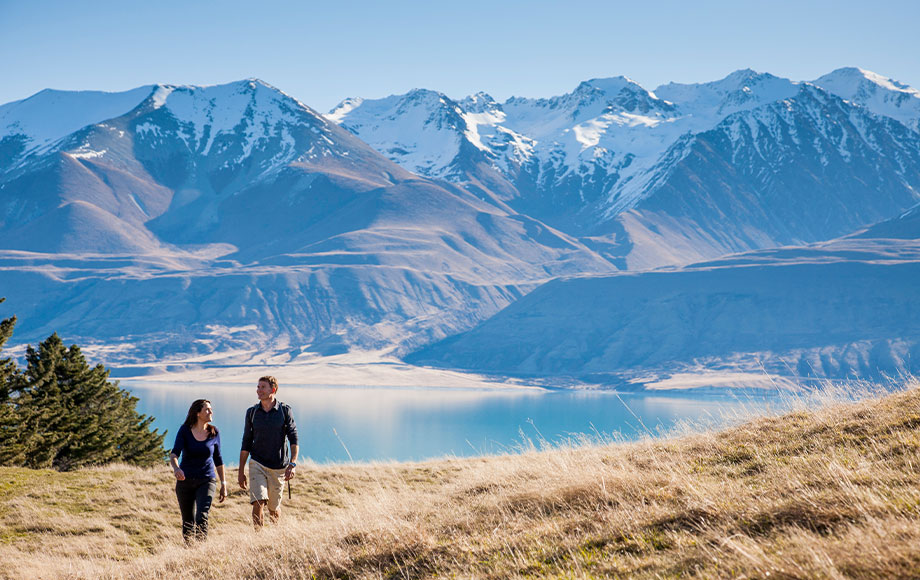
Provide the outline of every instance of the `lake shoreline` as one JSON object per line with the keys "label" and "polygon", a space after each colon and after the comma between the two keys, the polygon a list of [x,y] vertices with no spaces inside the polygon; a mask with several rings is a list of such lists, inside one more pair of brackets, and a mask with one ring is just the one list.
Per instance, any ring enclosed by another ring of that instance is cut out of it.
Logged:
{"label": "lake shoreline", "polygon": [[127,365],[110,365],[112,378],[116,380],[173,383],[213,383],[254,385],[260,376],[274,375],[282,385],[312,385],[333,386],[370,385],[381,387],[465,388],[488,389],[547,389],[547,385],[539,385],[534,381],[509,377],[493,377],[474,373],[410,365],[395,358],[363,353],[358,353],[298,361],[293,363],[273,360],[220,364],[209,361],[179,361],[149,364]]}
{"label": "lake shoreline", "polygon": [[716,370],[705,367],[647,370],[641,372],[605,373],[582,377],[510,375],[495,373],[478,373],[457,369],[446,369],[413,365],[378,353],[351,353],[290,362],[273,359],[243,363],[237,362],[219,363],[209,360],[192,360],[130,365],[110,365],[112,380],[169,383],[254,385],[260,376],[273,375],[283,385],[335,387],[357,385],[384,388],[461,389],[505,390],[512,389],[562,391],[605,391],[622,393],[718,395],[769,396],[784,393],[801,393],[836,382],[832,380],[780,375],[740,367]]}

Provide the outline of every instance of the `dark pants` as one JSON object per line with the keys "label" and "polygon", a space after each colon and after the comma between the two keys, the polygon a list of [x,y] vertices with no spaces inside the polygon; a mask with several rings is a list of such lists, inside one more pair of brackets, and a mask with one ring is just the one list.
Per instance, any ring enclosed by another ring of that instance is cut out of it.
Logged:
{"label": "dark pants", "polygon": [[206,538],[208,530],[208,516],[214,496],[217,490],[217,480],[205,478],[188,478],[176,482],[176,490],[182,521],[182,531],[184,539],[189,543],[193,538],[202,540]]}

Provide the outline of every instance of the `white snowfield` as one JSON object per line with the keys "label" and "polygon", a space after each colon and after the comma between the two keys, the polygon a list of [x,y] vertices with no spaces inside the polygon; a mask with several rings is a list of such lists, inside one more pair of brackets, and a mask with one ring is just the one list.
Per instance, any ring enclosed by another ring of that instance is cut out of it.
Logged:
{"label": "white snowfield", "polygon": [[271,136],[276,124],[296,123],[298,119],[291,111],[291,99],[276,89],[258,80],[248,80],[230,84],[206,87],[159,87],[155,99],[155,108],[166,107],[181,125],[191,131],[183,134],[190,149],[207,156],[216,137],[222,134],[233,134],[242,124],[243,128],[242,152],[238,160],[250,156],[254,144]]}
{"label": "white snowfield", "polygon": [[136,107],[153,92],[154,86],[143,86],[129,91],[114,93],[95,91],[59,91],[48,89],[22,100],[0,105],[0,141],[14,137],[22,137],[24,152],[23,156],[37,153],[52,146],[61,139],[83,128],[124,114]]}
{"label": "white snowfield", "polygon": [[[795,377],[871,376],[880,372],[920,372],[915,299],[920,181],[920,92],[861,69],[841,69],[807,83],[743,69],[710,84],[666,84],[650,92],[626,77],[588,80],[566,95],[541,99],[515,97],[500,103],[483,92],[458,100],[426,88],[382,99],[349,98],[325,116],[256,78],[210,87],[151,85],[120,93],[46,91],[0,107],[0,296],[6,296],[0,317],[19,316],[14,343],[35,342],[56,331],[125,377],[248,382],[254,372],[274,372],[290,383],[439,386],[552,385],[564,382],[664,389],[706,386],[790,386]],[[808,329],[809,321],[834,336]],[[828,302],[826,284],[838,289]]]}
{"label": "white snowfield", "polygon": [[920,91],[897,81],[869,71],[857,68],[841,68],[819,78],[814,83],[834,94],[865,107],[876,114],[896,119],[916,131],[920,131]]}

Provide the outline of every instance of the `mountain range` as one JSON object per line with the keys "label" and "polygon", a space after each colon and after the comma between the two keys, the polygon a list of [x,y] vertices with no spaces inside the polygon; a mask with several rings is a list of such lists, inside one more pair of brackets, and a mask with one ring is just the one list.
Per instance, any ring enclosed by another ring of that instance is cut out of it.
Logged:
{"label": "mountain range", "polygon": [[798,82],[744,69],[712,83],[661,86],[651,91],[624,77],[585,81],[567,95],[543,99],[511,98],[502,103],[483,93],[457,100],[427,89],[381,99],[348,98],[324,116],[269,84],[254,79],[210,87],[151,85],[120,93],[48,91],[0,107],[0,290],[20,318],[16,338],[36,341],[53,331],[92,347],[111,365],[243,364],[266,359],[285,363],[346,352],[378,351],[428,365],[491,373],[622,382],[652,369],[670,373],[697,364],[726,367],[756,360],[773,372],[807,376],[863,376],[914,369],[919,334],[913,323],[917,230],[914,206],[920,202],[920,92],[869,71],[842,68],[811,82]]}
{"label": "mountain range", "polygon": [[[749,70],[738,71],[717,82],[689,85],[667,84],[650,92],[625,77],[584,81],[572,93],[549,99],[512,98],[500,104],[484,93],[457,101],[427,90],[374,101],[348,98],[328,116],[410,171],[498,192],[510,207],[575,235],[591,238],[609,257],[623,257],[627,268],[646,268],[715,257],[730,252],[826,240],[892,216],[918,201],[920,92],[860,69],[840,69],[811,82],[796,82]],[[688,250],[676,255],[667,248],[679,245]]]}

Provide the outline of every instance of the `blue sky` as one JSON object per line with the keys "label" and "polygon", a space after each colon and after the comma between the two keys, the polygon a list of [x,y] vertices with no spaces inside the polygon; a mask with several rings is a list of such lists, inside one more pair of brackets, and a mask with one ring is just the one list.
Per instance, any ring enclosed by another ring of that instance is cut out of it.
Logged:
{"label": "blue sky", "polygon": [[258,76],[323,113],[347,96],[381,97],[419,87],[440,90],[455,98],[483,90],[502,100],[512,95],[534,97],[563,94],[588,78],[626,75],[651,90],[664,82],[700,82],[718,79],[739,68],[751,68],[798,80],[812,79],[841,66],[860,66],[920,88],[920,2],[877,0],[873,2],[782,0],[770,2],[661,0],[651,3],[588,0],[548,1],[505,0],[450,2],[407,0],[335,2],[166,0],[140,3],[127,0],[0,0],[0,57],[3,62],[0,104],[26,97],[44,88],[122,90],[153,83],[207,85]]}

